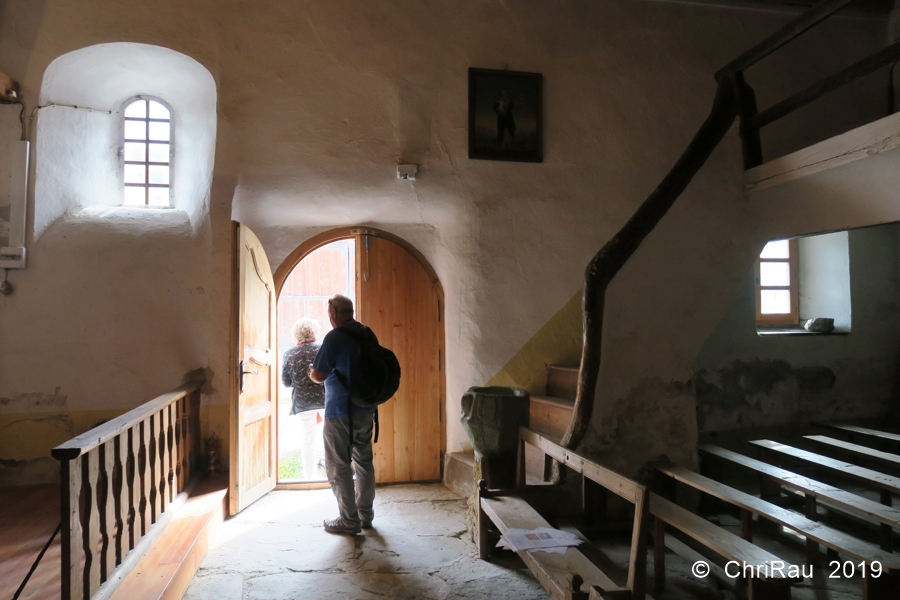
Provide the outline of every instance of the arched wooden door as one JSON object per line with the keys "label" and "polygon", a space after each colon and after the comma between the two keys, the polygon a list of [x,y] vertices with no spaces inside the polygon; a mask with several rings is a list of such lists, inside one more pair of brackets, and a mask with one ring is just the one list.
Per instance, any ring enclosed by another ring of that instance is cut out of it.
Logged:
{"label": "arched wooden door", "polygon": [[285,280],[304,257],[317,248],[338,239],[350,237],[356,239],[356,318],[375,332],[381,344],[395,352],[401,365],[402,373],[400,387],[395,397],[379,408],[380,438],[373,448],[377,483],[388,483],[440,480],[443,443],[444,369],[443,294],[440,282],[423,257],[404,241],[388,233],[372,229],[344,228],[319,235],[300,246],[277,268],[275,275],[276,289],[280,292]]}
{"label": "arched wooden door", "polygon": [[401,365],[401,384],[396,396],[379,408],[380,438],[373,448],[377,482],[399,482],[436,480],[440,478],[441,414],[443,394],[441,301],[437,282],[432,279],[417,259],[399,245],[383,238],[370,235],[362,235],[357,247],[359,320],[373,329],[382,345],[394,351]]}

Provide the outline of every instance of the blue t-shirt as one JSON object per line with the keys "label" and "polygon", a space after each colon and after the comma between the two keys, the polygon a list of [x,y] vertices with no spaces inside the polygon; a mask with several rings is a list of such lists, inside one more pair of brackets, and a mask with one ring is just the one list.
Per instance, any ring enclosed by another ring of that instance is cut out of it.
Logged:
{"label": "blue t-shirt", "polygon": [[[360,407],[353,404],[349,397],[349,391],[359,371],[359,350],[358,343],[350,336],[332,329],[325,337],[313,363],[313,369],[329,374],[324,382],[325,392],[325,419],[348,417],[347,405],[352,405],[352,414],[366,413],[374,411],[374,407]],[[339,326],[357,332],[363,329],[364,325],[354,320],[346,322]],[[342,375],[346,383],[342,383],[334,372],[336,370]]]}

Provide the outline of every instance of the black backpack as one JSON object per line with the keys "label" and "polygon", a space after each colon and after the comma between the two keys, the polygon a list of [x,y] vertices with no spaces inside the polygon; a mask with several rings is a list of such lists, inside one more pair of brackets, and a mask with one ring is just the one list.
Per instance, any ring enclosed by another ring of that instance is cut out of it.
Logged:
{"label": "black backpack", "polygon": [[[350,389],[350,398],[353,403],[361,407],[375,407],[389,400],[398,391],[401,374],[401,369],[395,354],[390,350],[379,345],[377,338],[370,328],[364,326],[360,331],[353,331],[345,327],[337,327],[335,331],[341,332],[355,340],[359,346],[359,371],[356,379]],[[339,380],[346,386],[345,378],[339,376]]]}

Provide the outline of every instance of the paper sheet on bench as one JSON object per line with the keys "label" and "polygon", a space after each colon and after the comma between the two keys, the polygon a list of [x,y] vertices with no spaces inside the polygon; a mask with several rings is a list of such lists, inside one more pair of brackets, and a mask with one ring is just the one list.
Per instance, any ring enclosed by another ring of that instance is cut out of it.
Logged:
{"label": "paper sheet on bench", "polygon": [[506,548],[516,552],[526,550],[535,550],[545,552],[564,554],[568,547],[578,546],[582,541],[574,533],[543,527],[531,530],[511,528],[503,535],[496,547]]}

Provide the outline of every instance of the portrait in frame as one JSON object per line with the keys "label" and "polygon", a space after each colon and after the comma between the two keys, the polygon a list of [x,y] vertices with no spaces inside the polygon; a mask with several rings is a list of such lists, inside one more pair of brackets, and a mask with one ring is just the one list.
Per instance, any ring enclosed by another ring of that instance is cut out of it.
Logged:
{"label": "portrait in frame", "polygon": [[469,96],[469,158],[526,162],[542,162],[542,74],[536,73],[470,68],[468,72]]}

